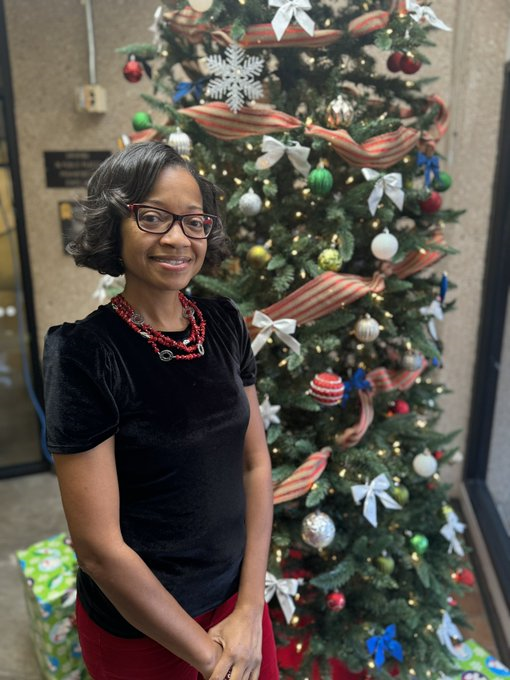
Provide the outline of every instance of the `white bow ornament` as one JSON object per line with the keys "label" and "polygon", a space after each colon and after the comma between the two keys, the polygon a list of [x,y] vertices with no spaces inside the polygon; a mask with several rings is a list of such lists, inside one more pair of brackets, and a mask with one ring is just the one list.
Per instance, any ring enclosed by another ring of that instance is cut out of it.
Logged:
{"label": "white bow ornament", "polygon": [[280,41],[294,16],[296,21],[309,35],[313,36],[315,23],[308,15],[305,10],[311,10],[311,5],[309,0],[269,0],[269,7],[277,7],[279,8],[272,20],[272,26],[275,34],[278,41]]}
{"label": "white bow ornament", "polygon": [[301,348],[300,344],[296,339],[290,336],[296,331],[296,320],[288,318],[274,321],[267,315],[258,310],[254,313],[251,324],[254,326],[261,329],[252,343],[252,350],[255,356],[267,341],[273,332],[274,332],[281,341],[294,352],[299,355]]}
{"label": "white bow ornament", "polygon": [[443,309],[439,299],[436,298],[429,306],[420,308],[420,313],[424,315],[432,317],[428,320],[427,324],[429,332],[432,338],[436,341],[438,341],[438,335],[435,323],[435,319],[442,321],[444,317]]}
{"label": "white bow ornament", "polygon": [[359,505],[362,499],[365,498],[363,509],[363,513],[366,519],[375,527],[377,527],[377,508],[376,499],[378,498],[386,508],[398,510],[403,508],[385,491],[390,487],[390,483],[387,477],[382,473],[373,479],[372,482],[362,485],[353,485],[351,491],[355,502]]}
{"label": "white bow ornament", "polygon": [[440,529],[440,533],[444,538],[450,542],[448,553],[454,552],[460,556],[464,556],[464,550],[457,536],[457,533],[463,533],[466,527],[466,525],[460,522],[458,517],[454,511],[450,511],[447,516],[447,523]]}
{"label": "white bow ornament", "polygon": [[302,146],[299,142],[293,141],[288,146],[271,136],[264,135],[262,143],[262,151],[265,153],[257,159],[255,164],[257,169],[262,170],[267,169],[271,167],[282,158],[282,156],[286,153],[290,161],[296,170],[306,177],[309,173],[311,167],[307,160],[311,149]]}
{"label": "white bow ornament", "polygon": [[265,583],[265,601],[269,602],[276,593],[280,605],[284,614],[287,623],[290,623],[296,607],[293,598],[297,594],[298,586],[303,583],[303,578],[295,579],[291,578],[287,579],[277,579],[271,572],[266,572]]}
{"label": "white bow ornament", "polygon": [[405,195],[402,186],[402,177],[401,173],[391,173],[384,175],[370,168],[363,168],[362,172],[366,180],[371,181],[376,180],[374,187],[368,199],[368,204],[370,212],[374,217],[379,203],[384,194],[402,211]]}
{"label": "white bow ornament", "polygon": [[430,7],[421,5],[414,0],[406,0],[406,10],[414,21],[419,22],[424,19],[432,26],[439,29],[447,31],[452,31],[452,29],[446,25],[443,21],[439,19],[435,13]]}
{"label": "white bow ornament", "polygon": [[459,655],[452,642],[452,638],[459,640],[463,640],[463,636],[457,626],[453,622],[449,614],[445,611],[443,615],[443,619],[436,632],[440,641],[448,650],[452,655],[458,657]]}

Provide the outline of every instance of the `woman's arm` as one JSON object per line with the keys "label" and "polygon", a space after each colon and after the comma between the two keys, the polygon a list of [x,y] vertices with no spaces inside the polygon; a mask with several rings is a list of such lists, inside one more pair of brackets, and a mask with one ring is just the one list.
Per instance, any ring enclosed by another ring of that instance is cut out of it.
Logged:
{"label": "woman's arm", "polygon": [[229,617],[209,631],[212,638],[220,643],[225,651],[215,671],[215,676],[223,677],[232,666],[232,680],[237,680],[249,676],[251,680],[257,680],[261,661],[262,625],[261,626],[264,602],[265,578],[272,527],[273,509],[273,495],[270,459],[255,386],[245,387],[250,406],[250,419],[245,439],[244,454],[244,484],[246,496],[246,529],[247,535],[246,548],[241,573],[238,599],[234,611]]}
{"label": "woman's arm", "polygon": [[126,620],[139,630],[199,670],[205,677],[209,678],[221,654],[221,649],[193,619],[185,612],[154,575],[144,562],[123,540],[120,529],[119,516],[119,494],[114,451],[114,438],[112,437],[87,452],[68,455],[56,454],[54,458],[65,514],[80,567],[91,577]]}

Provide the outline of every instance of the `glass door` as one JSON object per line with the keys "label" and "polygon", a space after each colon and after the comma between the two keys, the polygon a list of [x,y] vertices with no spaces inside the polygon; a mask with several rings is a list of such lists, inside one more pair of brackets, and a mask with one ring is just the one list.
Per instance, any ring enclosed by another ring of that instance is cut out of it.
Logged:
{"label": "glass door", "polygon": [[0,0],[0,477],[35,471],[47,467],[42,455],[40,429],[38,415],[40,411],[40,369],[38,364],[34,322],[31,303],[31,290],[25,241],[17,158],[9,68],[3,9]]}
{"label": "glass door", "polygon": [[[508,125],[510,114],[510,65],[506,65],[505,88],[501,118],[500,142],[493,197],[493,204],[485,269],[485,277],[472,402],[464,483],[498,582],[500,595],[495,603],[490,583],[485,584],[486,599],[493,614],[492,621],[493,630],[503,662],[510,663],[510,631],[504,621],[508,620],[510,609],[510,425],[509,411],[510,391],[510,312],[508,291],[510,284],[510,193],[508,189],[510,182],[510,129]],[[483,574],[480,585],[484,589]]]}

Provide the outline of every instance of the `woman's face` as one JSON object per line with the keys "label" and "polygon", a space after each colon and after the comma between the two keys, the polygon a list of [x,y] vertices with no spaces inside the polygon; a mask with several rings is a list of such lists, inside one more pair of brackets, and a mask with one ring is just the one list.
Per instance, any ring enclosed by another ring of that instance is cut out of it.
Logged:
{"label": "woman's face", "polygon": [[[181,290],[187,287],[191,279],[201,270],[207,250],[207,239],[191,239],[184,234],[179,222],[175,222],[167,234],[153,234],[142,231],[138,228],[134,215],[121,220],[121,256],[124,262],[126,281],[132,292],[136,287],[139,293],[147,293],[152,294],[157,291]],[[179,166],[169,166],[162,170],[150,193],[141,203],[163,209],[178,215],[203,212],[202,196],[197,182],[185,167]]]}

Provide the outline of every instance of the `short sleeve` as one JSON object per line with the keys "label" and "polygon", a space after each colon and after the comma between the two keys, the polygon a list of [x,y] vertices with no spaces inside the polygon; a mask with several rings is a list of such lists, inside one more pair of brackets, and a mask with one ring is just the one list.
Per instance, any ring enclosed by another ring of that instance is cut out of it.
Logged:
{"label": "short sleeve", "polygon": [[238,308],[232,300],[227,299],[234,309],[237,317],[237,325],[240,354],[240,374],[244,386],[249,386],[255,384],[256,380],[257,370],[256,360],[251,347],[251,341],[246,323]]}
{"label": "short sleeve", "polygon": [[119,421],[119,412],[109,384],[111,372],[106,350],[99,337],[91,333],[80,331],[79,324],[65,324],[50,329],[45,340],[43,360],[45,411],[48,449],[53,453],[77,453],[91,449],[117,432]]}

